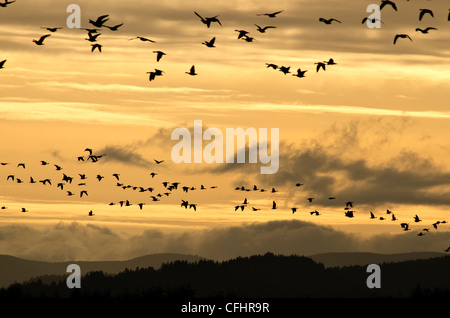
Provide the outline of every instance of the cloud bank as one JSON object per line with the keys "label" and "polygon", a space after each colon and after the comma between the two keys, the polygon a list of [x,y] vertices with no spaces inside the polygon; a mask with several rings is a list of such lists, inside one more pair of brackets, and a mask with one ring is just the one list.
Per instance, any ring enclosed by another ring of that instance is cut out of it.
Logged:
{"label": "cloud bank", "polygon": [[123,260],[148,254],[166,252],[198,255],[218,260],[269,252],[280,254],[312,255],[317,253],[342,252],[407,253],[405,252],[434,251],[441,252],[447,247],[450,240],[450,232],[443,227],[418,238],[416,230],[397,234],[386,234],[373,236],[367,239],[363,239],[357,235],[345,233],[329,227],[302,221],[293,220],[291,221],[272,221],[264,223],[253,223],[194,232],[168,233],[158,230],[146,230],[138,234],[126,236],[105,226],[99,226],[90,224],[84,225],[77,223],[60,223],[41,231],[27,226],[4,226],[0,228],[0,253],[34,260],[51,261],[86,260]]}

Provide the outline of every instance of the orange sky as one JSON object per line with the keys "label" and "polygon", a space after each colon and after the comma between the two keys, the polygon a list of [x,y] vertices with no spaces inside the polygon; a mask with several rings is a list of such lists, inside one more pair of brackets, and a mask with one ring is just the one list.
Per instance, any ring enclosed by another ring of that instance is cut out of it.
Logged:
{"label": "orange sky", "polygon": [[[18,1],[0,10],[0,60],[8,60],[0,71],[1,161],[11,164],[0,167],[0,205],[8,207],[0,212],[0,223],[3,233],[16,233],[18,224],[28,231],[42,230],[38,236],[45,242],[45,233],[58,232],[54,224],[71,224],[100,226],[124,237],[160,230],[162,236],[177,233],[203,233],[216,227],[245,229],[252,222],[286,221],[299,220],[368,238],[374,235],[409,235],[409,241],[396,250],[442,250],[449,241],[449,226],[441,225],[438,234],[417,245],[417,232],[439,220],[448,219],[449,197],[449,89],[450,24],[447,20],[448,9],[443,1],[397,1],[398,13],[389,7],[383,8],[381,29],[369,29],[361,22],[371,1],[295,1],[230,1],[219,3],[211,1],[165,1],[150,4],[145,1],[105,1],[99,4],[80,0],[82,28],[93,27],[87,21],[109,13],[108,25],[124,24],[115,32],[103,28],[97,42],[102,44],[102,53],[92,52],[86,31],[65,27],[70,1]],[[217,127],[225,134],[225,128],[280,128],[280,169],[275,175],[260,175],[260,164],[174,164],[169,156],[174,143],[169,136],[177,126],[192,129],[194,120],[202,120],[204,128]],[[59,259],[70,256],[30,252],[24,243],[11,244],[11,239],[0,242],[0,253]],[[164,192],[163,180],[196,187],[217,185],[218,189],[196,190],[185,194],[180,189],[154,203],[149,196]],[[107,155],[96,164],[76,162],[87,146]],[[120,173],[121,182],[135,186],[155,187],[153,194],[116,187],[115,172]],[[387,208],[395,211],[398,222],[369,220],[369,212],[385,216]],[[234,207],[247,197],[260,211],[235,212]],[[248,187],[278,188],[277,194],[233,190],[241,185]],[[42,47],[31,42],[48,32],[43,27],[64,27],[46,39]],[[223,26],[214,23],[208,29],[193,12],[207,17],[218,15]],[[79,173],[86,173],[89,196],[80,198]],[[74,183],[61,190],[57,186],[63,172],[75,177]],[[345,218],[343,209],[347,201],[355,201],[356,218]],[[246,29],[256,40],[251,43],[238,39],[236,29]],[[316,73],[315,63],[333,58],[338,63]],[[426,6],[434,10],[435,16],[418,19],[419,9]],[[196,212],[179,207],[182,198],[199,205]],[[290,66],[290,74],[267,68],[266,63]],[[94,257],[85,245],[76,247],[79,258]],[[53,186],[28,183],[30,176],[38,180],[51,177]],[[157,68],[165,71],[151,83],[146,73]],[[127,199],[134,204],[124,209],[107,204]],[[321,17],[333,17],[343,22],[326,25],[317,21]],[[401,221],[409,222],[415,232],[403,233],[399,225]],[[393,45],[394,34],[408,33],[413,41],[402,39]],[[416,32],[415,27],[436,26],[428,35]],[[274,19],[256,14],[280,10],[284,10]],[[215,48],[208,48],[200,43],[216,36]],[[277,26],[258,34],[255,24]],[[348,247],[355,250],[364,248],[379,252],[384,249],[370,244],[364,247]],[[137,36],[148,37],[157,43],[128,40]],[[294,77],[297,68],[308,70],[305,78]],[[11,174],[23,179],[22,185],[5,178]],[[192,65],[196,65],[197,77],[185,74]],[[155,49],[168,54],[156,62]],[[423,223],[414,224],[414,214],[420,214]],[[323,214],[316,218],[308,213],[317,209]],[[277,200],[279,210],[271,210],[272,200]],[[94,178],[98,173],[106,177],[100,183]],[[164,159],[164,164],[156,165],[152,159]],[[65,194],[69,189],[77,193],[72,198]],[[329,250],[347,250],[341,244]],[[50,166],[40,166],[41,159],[50,162]],[[293,216],[290,207],[297,207],[300,211]],[[26,162],[26,169],[16,167],[19,162]],[[142,211],[135,205],[140,202],[146,203]],[[105,253],[104,258],[125,256]],[[56,171],[53,164],[61,165],[64,171]],[[153,180],[148,173],[153,171],[159,173]],[[306,200],[307,196],[316,198],[310,205]],[[318,242],[317,251],[327,251]],[[157,248],[134,253],[161,251]],[[294,187],[297,182],[305,183],[301,188]],[[30,212],[19,213],[24,206]],[[91,209],[95,217],[86,216]]]}

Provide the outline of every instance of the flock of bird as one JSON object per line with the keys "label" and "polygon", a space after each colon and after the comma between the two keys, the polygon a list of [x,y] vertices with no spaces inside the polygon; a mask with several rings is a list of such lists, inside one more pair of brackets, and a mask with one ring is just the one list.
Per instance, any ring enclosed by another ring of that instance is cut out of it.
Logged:
{"label": "flock of bird", "polygon": [[[139,193],[151,193],[148,197],[148,201],[144,200],[136,203],[131,203],[129,199],[125,199],[108,203],[109,206],[119,205],[123,207],[137,206],[139,210],[143,210],[144,206],[156,202],[161,201],[162,198],[169,197],[173,191],[181,190],[184,195],[196,190],[204,191],[210,189],[218,189],[217,185],[209,186],[200,185],[199,187],[183,185],[179,182],[164,181],[159,183],[164,187],[162,191],[157,191],[155,185],[138,185],[126,184],[122,182],[120,173],[112,173],[111,177],[117,187],[126,190],[130,189]],[[61,179],[52,184],[52,178],[45,178],[37,180],[30,176],[28,183],[32,184],[39,183],[45,186],[53,186],[56,182],[56,187],[65,192],[68,197],[75,196],[75,191],[70,187],[76,186],[80,198],[87,197],[88,193],[85,187],[88,179],[96,179],[98,183],[105,179],[105,175],[97,174],[93,178],[83,173],[79,173],[74,177],[64,170],[62,166],[57,164],[51,164],[47,161],[42,160],[39,165],[52,167],[61,174]],[[234,211],[243,211],[251,208],[252,212],[268,210],[276,210],[280,209],[277,198],[273,198],[271,206],[260,206],[251,204],[247,194],[242,202],[234,205]],[[86,148],[83,155],[77,156],[76,162],[85,162],[98,163],[106,154],[95,154],[91,148]],[[252,187],[239,186],[235,187],[236,191],[259,193],[269,193],[276,197],[279,190],[274,187],[268,189],[259,187],[255,185]],[[348,218],[353,218],[358,214],[354,209],[354,201],[346,201],[344,208],[344,216]],[[376,217],[374,213],[370,211],[370,219],[387,220],[389,214],[392,221],[399,221],[394,212],[388,209],[385,215]],[[187,197],[181,199],[180,207],[186,209],[197,211],[198,203],[189,201]],[[13,182],[19,184],[25,183],[24,178],[20,176],[20,172],[6,175],[6,182]],[[412,229],[406,219],[399,224],[403,231],[408,231]],[[447,220],[438,220],[430,225],[437,231],[438,225],[447,224]],[[25,170],[28,165],[24,162],[18,162],[15,168],[19,171]],[[315,208],[305,214],[319,216],[324,215]],[[430,231],[430,227],[423,227],[417,235],[423,236]],[[316,198],[312,197],[308,197],[304,199],[306,205],[312,205]],[[290,207],[291,214],[300,213],[300,208],[296,207]],[[153,180],[160,173],[153,171],[147,174]],[[422,222],[417,213],[412,219],[414,223]],[[165,160],[154,160],[156,166],[163,164]],[[295,188],[301,189],[304,184],[299,182],[295,184]],[[0,166],[16,165],[6,162],[0,162]],[[20,211],[24,213],[29,212],[28,208],[22,207]],[[87,216],[95,216],[94,212],[90,210]],[[335,196],[329,196],[327,200],[336,200]],[[8,207],[4,204],[0,209],[5,211]],[[74,180],[78,180],[78,184],[76,181],[72,184]]]}

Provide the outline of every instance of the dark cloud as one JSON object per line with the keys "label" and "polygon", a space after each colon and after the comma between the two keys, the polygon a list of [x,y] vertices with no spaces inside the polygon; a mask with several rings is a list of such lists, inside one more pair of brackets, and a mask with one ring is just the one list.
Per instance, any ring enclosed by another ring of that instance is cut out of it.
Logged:
{"label": "dark cloud", "polygon": [[[274,186],[292,190],[298,181],[304,184],[302,192],[289,191],[289,195],[294,203],[303,203],[306,195],[312,195],[319,204],[336,206],[348,200],[373,206],[384,205],[389,203],[439,205],[450,205],[450,172],[425,154],[402,147],[373,164],[367,154],[384,145],[392,144],[398,136],[404,132],[409,123],[401,120],[398,127],[391,127],[391,123],[377,123],[376,127],[367,127],[368,122],[358,121],[332,127],[314,139],[292,144],[280,141],[279,171],[272,175],[260,175],[259,170],[260,164],[229,164],[218,167],[205,168],[210,172],[221,174],[229,173],[238,174],[236,182],[248,186],[258,183],[267,187]],[[327,200],[331,196],[338,197],[343,200]],[[373,140],[366,140],[369,134]]]}
{"label": "dark cloud", "polygon": [[[153,253],[168,252],[197,255],[219,260],[241,256],[270,252],[284,254],[312,255],[317,253],[342,252],[402,253],[424,251],[442,251],[447,247],[450,236],[450,231],[435,230],[419,238],[416,231],[388,235],[384,234],[364,239],[357,235],[341,232],[330,227],[297,220],[290,221],[272,221],[264,223],[257,223],[179,233],[166,233],[160,230],[146,230],[141,233],[128,236],[104,226],[61,223],[41,230],[26,226],[4,226],[0,228],[0,253],[36,260],[55,261],[78,260],[122,260]],[[32,246],[29,241],[35,242]]]}

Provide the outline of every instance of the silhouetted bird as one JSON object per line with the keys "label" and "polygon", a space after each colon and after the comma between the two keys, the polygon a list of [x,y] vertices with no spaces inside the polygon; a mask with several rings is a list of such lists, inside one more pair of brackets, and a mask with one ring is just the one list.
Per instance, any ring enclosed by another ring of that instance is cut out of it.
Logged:
{"label": "silhouetted bird", "polygon": [[272,28],[277,28],[274,26],[270,26],[260,27],[259,25],[255,24],[256,28],[257,26],[257,31],[261,33],[265,33],[267,29]]}
{"label": "silhouetted bird", "polygon": [[43,29],[49,30],[48,31],[53,33],[60,29],[62,29],[62,27],[40,27]]}
{"label": "silhouetted bird", "polygon": [[280,13],[284,11],[282,9],[281,11],[273,12],[274,13],[269,13],[257,14],[257,16],[268,16],[270,18],[274,18]]}
{"label": "silhouetted bird", "polygon": [[216,47],[214,46],[215,40],[217,38],[213,37],[210,41],[205,41],[201,43],[208,47]]}
{"label": "silhouetted bird", "polygon": [[397,219],[393,213],[392,216],[392,221],[396,221]]}
{"label": "silhouetted bird", "polygon": [[193,76],[198,75],[195,71],[195,67],[193,64],[192,67],[191,67],[189,72],[184,72],[187,74]]}
{"label": "silhouetted bird", "polygon": [[21,212],[25,212],[24,213],[29,211],[25,208],[21,208]]}
{"label": "silhouetted bird", "polygon": [[0,61],[0,69],[4,68],[4,65],[7,60],[6,59],[2,61]]}
{"label": "silhouetted bird", "polygon": [[[372,18],[371,20],[370,18],[370,22],[373,24],[374,24],[378,21],[379,21],[384,24],[384,22],[378,19],[374,18]],[[363,24],[367,22],[367,20],[369,20],[369,18],[368,17],[364,17],[362,20],[361,24]]]}
{"label": "silhouetted bird", "polygon": [[11,1],[5,0],[5,2],[1,3],[0,2],[0,7],[7,7],[8,5],[13,3],[17,1],[13,0],[15,1]]}
{"label": "silhouetted bird", "polygon": [[89,19],[89,23],[90,23],[96,27],[99,28],[101,28],[105,22],[109,20],[109,15],[102,15],[97,18],[96,21]]}
{"label": "silhouetted bird", "polygon": [[196,210],[196,208],[197,204],[189,204],[189,209],[193,208],[194,210],[195,212]]}
{"label": "silhouetted bird", "polygon": [[276,202],[274,201],[273,200],[272,209],[277,209]]}
{"label": "silhouetted bird", "polygon": [[138,37],[135,37],[128,40],[139,39],[144,42],[149,42],[156,43],[155,41],[141,36],[136,36]]}
{"label": "silhouetted bird", "polygon": [[19,167],[23,167],[25,170],[25,163],[20,163],[16,166]]}
{"label": "silhouetted bird", "polygon": [[327,19],[323,18],[319,18],[319,21],[324,23],[326,24],[330,24],[334,21],[339,23],[343,23],[342,22],[334,18]]}
{"label": "silhouetted bird", "polygon": [[34,177],[30,177],[30,179],[29,183],[33,183],[32,184],[37,182],[32,178]]}
{"label": "silhouetted bird", "polygon": [[242,212],[243,210],[244,212],[245,205],[237,205],[239,206],[235,206],[235,211],[237,211],[240,207]]}
{"label": "silhouetted bird", "polygon": [[327,65],[323,62],[317,62],[314,64],[317,64],[316,71],[316,72],[320,72],[319,71],[321,67],[324,71],[326,70],[326,66],[324,65]]}
{"label": "silhouetted bird", "polygon": [[252,210],[254,211],[258,211],[261,209],[253,207],[252,206]]}
{"label": "silhouetted bird", "polygon": [[314,215],[318,216],[321,214],[316,210],[309,213],[312,215]]}
{"label": "silhouetted bird", "polygon": [[246,35],[241,38],[247,42],[253,42],[255,39],[252,37]]}
{"label": "silhouetted bird", "polygon": [[138,203],[138,205],[141,211],[143,209],[143,205],[145,205],[145,203]]}
{"label": "silhouetted bird", "polygon": [[[92,46],[91,52],[95,52],[93,51],[97,48],[100,53],[102,52],[102,45],[98,44],[94,44],[90,45]],[[92,157],[91,155],[90,157]]]}
{"label": "silhouetted bird", "polygon": [[305,77],[305,72],[306,74],[307,70],[302,71],[300,68],[298,69],[297,70],[297,74],[293,74],[293,76],[295,76],[301,78]]}
{"label": "silhouetted bird", "polygon": [[304,184],[300,183],[296,183],[296,185],[294,186],[299,187],[303,185]]}
{"label": "silhouetted bird", "polygon": [[375,219],[375,214],[374,216],[373,212],[370,212],[370,217],[371,219]]}
{"label": "silhouetted bird", "polygon": [[149,73],[149,81],[153,81],[155,79],[156,75],[156,73],[154,72],[147,72],[148,75]]}
{"label": "silhouetted bird", "polygon": [[353,207],[353,203],[355,202],[349,201],[346,202],[346,207]]}
{"label": "silhouetted bird", "polygon": [[380,10],[382,10],[386,5],[390,5],[395,11],[397,11],[397,7],[395,3],[391,1],[387,0],[383,0],[381,1]]}
{"label": "silhouetted bird", "polygon": [[238,39],[239,39],[247,35],[248,33],[248,31],[242,30],[234,30],[239,33],[238,35]]}
{"label": "silhouetted bird", "polygon": [[105,176],[98,175],[95,177],[99,180],[97,181],[101,181],[104,177]]}
{"label": "silhouetted bird", "polygon": [[297,208],[293,207],[295,208],[291,208],[292,212],[292,214],[296,213],[297,212]]}
{"label": "silhouetted bird", "polygon": [[409,228],[409,224],[407,223],[402,223],[400,224],[401,226],[404,230],[405,231],[411,230]]}
{"label": "silhouetted bird", "polygon": [[67,191],[67,195],[69,196],[73,196],[74,195],[71,191]]}
{"label": "silhouetted bird", "polygon": [[157,62],[159,62],[161,58],[165,55],[167,54],[161,51],[154,51],[152,52],[157,54],[156,60],[157,58]]}
{"label": "silhouetted bird", "polygon": [[15,178],[15,176],[13,175],[8,175],[7,178],[7,182],[10,178],[13,182]]}
{"label": "silhouetted bird", "polygon": [[37,40],[33,39],[33,42],[37,45],[44,45],[44,43],[43,43],[46,38],[50,36],[51,36],[51,34],[47,34],[42,36],[38,39],[40,40]]}
{"label": "silhouetted bird", "polygon": [[444,251],[446,252],[450,252],[450,247],[449,247]]}
{"label": "silhouetted bird", "polygon": [[419,31],[424,34],[428,33],[431,30],[438,30],[437,28],[433,27],[428,27],[424,29],[418,28],[417,27],[415,31],[417,31],[415,32]]}
{"label": "silhouetted bird", "polygon": [[419,21],[421,21],[425,14],[429,14],[430,16],[434,18],[434,15],[432,10],[428,9],[420,9],[419,17]]}
{"label": "silhouetted bird", "polygon": [[274,193],[278,192],[279,191],[274,188],[272,188],[271,192]]}
{"label": "silhouetted bird", "polygon": [[419,215],[415,215],[414,220],[414,222],[419,222],[423,220],[419,220],[421,219],[417,216]]}
{"label": "silhouetted bird", "polygon": [[83,194],[87,196],[88,196],[88,194],[86,190],[82,190],[80,193],[80,197],[83,197]]}
{"label": "silhouetted bird", "polygon": [[113,175],[118,181],[119,179],[120,174],[116,173],[114,173]]}
{"label": "silhouetted bird", "polygon": [[120,27],[124,24],[123,23],[113,26],[109,26],[105,25],[103,26],[111,30],[112,31],[117,31],[119,27]]}
{"label": "silhouetted bird", "polygon": [[209,17],[204,18],[196,12],[194,10],[194,12],[201,20],[201,22],[205,24],[209,28],[212,22],[216,22],[220,25],[222,26],[221,22],[217,19],[218,16],[211,17],[207,18]]}
{"label": "silhouetted bird", "polygon": [[97,37],[101,35],[101,33],[96,33],[94,34],[90,32],[89,31],[88,36],[90,38],[85,38],[85,40],[92,42],[96,42],[97,38]]}
{"label": "silhouetted bird", "polygon": [[275,70],[279,67],[275,64],[271,63],[266,63],[266,67],[269,68],[273,68]]}
{"label": "silhouetted bird", "polygon": [[350,218],[354,217],[354,211],[346,211],[345,214],[345,216]]}
{"label": "silhouetted bird", "polygon": [[290,65],[289,67],[281,66],[279,70],[286,75],[288,73],[290,73]]}
{"label": "silhouetted bird", "polygon": [[337,62],[336,64],[332,58],[331,58],[327,61],[323,61],[328,65],[337,65]]}
{"label": "silhouetted bird", "polygon": [[412,43],[412,39],[408,36],[410,35],[404,34],[396,34],[394,38],[393,44],[396,44],[398,38],[408,38]]}
{"label": "silhouetted bird", "polygon": [[307,200],[311,203],[314,198],[307,198]]}
{"label": "silhouetted bird", "polygon": [[39,180],[39,182],[41,182],[44,186],[47,182],[50,186],[51,184],[51,180],[49,179],[42,179],[44,180]]}
{"label": "silhouetted bird", "polygon": [[386,211],[386,214],[391,214],[392,212],[392,210],[391,212],[388,208]]}
{"label": "silhouetted bird", "polygon": [[164,162],[164,160],[158,160],[154,159],[154,160],[156,164],[160,164]]}
{"label": "silhouetted bird", "polygon": [[91,216],[95,215],[94,214],[92,210],[90,211],[89,211],[88,215]]}

